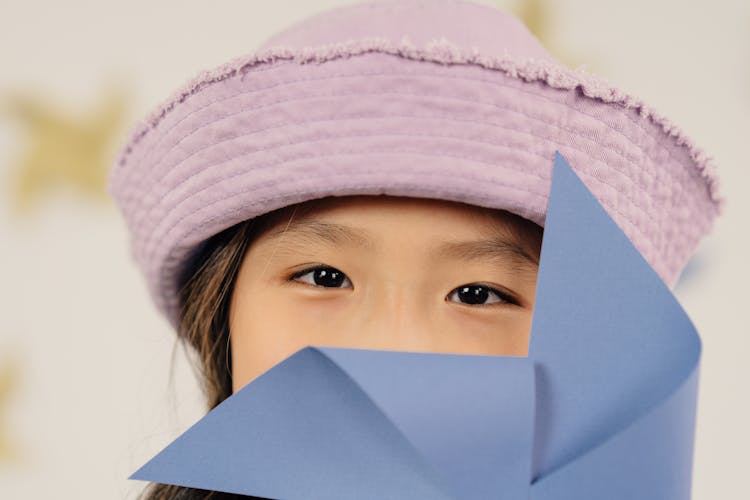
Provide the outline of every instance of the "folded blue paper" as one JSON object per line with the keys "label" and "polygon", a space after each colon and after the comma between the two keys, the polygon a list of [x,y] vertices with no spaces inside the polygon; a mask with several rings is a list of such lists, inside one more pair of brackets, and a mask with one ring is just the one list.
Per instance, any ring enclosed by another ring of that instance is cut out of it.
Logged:
{"label": "folded blue paper", "polygon": [[224,401],[131,476],[135,479],[277,499],[386,499],[537,500],[634,499],[685,500],[690,494],[700,343],[696,330],[667,287],[586,188],[560,154],[556,152],[540,265],[528,358],[386,351],[309,346],[291,355]]}

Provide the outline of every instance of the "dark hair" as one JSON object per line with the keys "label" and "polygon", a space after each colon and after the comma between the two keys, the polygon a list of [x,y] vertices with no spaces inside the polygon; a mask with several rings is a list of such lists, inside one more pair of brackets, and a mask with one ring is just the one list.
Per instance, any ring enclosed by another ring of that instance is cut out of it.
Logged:
{"label": "dark hair", "polygon": [[[254,238],[268,227],[288,217],[290,223],[296,213],[304,213],[308,208],[306,202],[285,207],[235,225],[210,238],[188,265],[180,287],[179,301],[180,305],[178,333],[179,341],[184,342],[197,354],[203,390],[210,410],[232,395],[231,357],[229,330],[229,308],[233,287],[245,253]],[[156,483],[150,483],[139,498],[143,500],[198,500],[263,499],[259,497],[241,495]],[[522,244],[527,244],[530,255],[539,256],[543,228],[532,222],[514,214],[501,210],[487,209],[488,213],[503,214],[509,223],[509,228]]]}
{"label": "dark hair", "polygon": [[[191,271],[180,290],[180,318],[178,330],[179,341],[187,343],[198,356],[203,391],[210,410],[232,394],[231,361],[229,346],[229,334],[228,313],[231,291],[254,226],[260,226],[258,219],[251,219],[224,230],[210,239],[192,262]],[[194,500],[205,499],[220,500],[262,498],[151,482],[139,497],[144,500]]]}

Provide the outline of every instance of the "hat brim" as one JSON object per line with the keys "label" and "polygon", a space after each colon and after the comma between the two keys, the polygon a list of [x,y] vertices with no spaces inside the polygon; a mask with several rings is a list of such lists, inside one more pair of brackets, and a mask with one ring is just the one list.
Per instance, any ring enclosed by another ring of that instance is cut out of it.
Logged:
{"label": "hat brim", "polygon": [[507,210],[544,225],[554,151],[559,151],[660,276],[672,284],[699,241],[709,229],[720,205],[708,164],[682,135],[667,132],[667,124],[638,106],[624,106],[622,98],[606,100],[586,94],[580,85],[550,85],[550,77],[531,79],[505,68],[465,62],[444,63],[440,57],[412,57],[376,50],[347,53],[340,50],[334,56],[310,62],[282,56],[257,62],[218,79],[204,74],[189,92],[172,100],[135,131],[111,177],[110,191],[122,207],[133,236],[133,255],[145,273],[158,308],[177,326],[177,282],[192,254],[209,237],[237,223],[289,205],[327,196],[384,195],[436,198]]}

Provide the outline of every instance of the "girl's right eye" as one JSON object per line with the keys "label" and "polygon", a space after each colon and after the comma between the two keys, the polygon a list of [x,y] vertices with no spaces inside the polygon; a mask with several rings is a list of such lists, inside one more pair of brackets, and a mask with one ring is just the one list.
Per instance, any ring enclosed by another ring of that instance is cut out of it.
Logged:
{"label": "girl's right eye", "polygon": [[[344,273],[337,269],[327,266],[320,266],[299,271],[291,276],[290,280],[300,281],[315,286],[330,288],[351,288],[352,284],[347,276]],[[342,283],[348,283],[348,286],[341,286]]]}

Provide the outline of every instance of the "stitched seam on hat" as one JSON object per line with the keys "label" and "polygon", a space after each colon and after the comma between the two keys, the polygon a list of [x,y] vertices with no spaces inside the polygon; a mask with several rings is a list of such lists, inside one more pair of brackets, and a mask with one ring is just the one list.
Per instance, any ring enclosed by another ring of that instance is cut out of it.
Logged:
{"label": "stitched seam on hat", "polygon": [[[421,156],[462,159],[481,164],[490,164],[485,161],[468,157],[449,155],[443,152],[425,152],[406,150],[395,150],[390,149],[377,149],[342,151],[338,151],[334,153],[324,153],[317,155],[304,154],[276,162],[268,163],[251,171],[242,170],[233,175],[221,178],[217,181],[194,192],[187,198],[182,199],[182,203],[190,198],[203,192],[216,184],[232,179],[256,173],[260,170],[268,170],[283,164],[299,160],[324,158],[328,157],[346,155],[354,155],[358,156],[375,153],[380,154],[410,154]],[[509,184],[490,176],[476,175],[464,171],[456,173],[464,179],[494,184],[537,197],[545,200],[545,196],[514,184]],[[319,172],[315,174],[306,174],[306,179],[325,177],[335,178],[350,175],[355,176],[380,175],[381,172]],[[191,214],[187,214],[166,228],[166,232],[157,231],[158,227],[152,227],[149,232],[151,236],[144,243],[144,253],[148,253],[154,241],[153,236],[157,234],[165,235],[173,229],[175,225]],[[271,179],[254,185],[252,189],[257,189],[278,183],[278,179]],[[221,198],[201,208],[207,208],[228,198]],[[170,207],[170,213],[175,211],[179,204]],[[533,154],[526,151],[513,150],[520,153]],[[238,155],[227,161],[239,158],[245,155]],[[435,172],[426,172],[431,175],[435,175]]]}
{"label": "stitched seam on hat", "polygon": [[[296,140],[292,142],[283,142],[260,149],[256,149],[225,158],[217,162],[202,166],[201,170],[193,172],[176,180],[176,185],[181,185],[206,171],[219,165],[257,154],[286,147],[304,144],[313,144],[328,140],[335,141],[344,138],[389,137],[395,138],[406,137],[413,137],[451,139],[501,148],[505,148],[515,152],[520,151],[513,143],[496,141],[490,142],[445,134],[415,133],[362,133],[358,134],[350,133],[333,136],[318,136],[303,140]],[[507,170],[515,174],[519,174],[545,181],[549,178],[531,171],[520,172],[516,169],[484,160],[477,157],[470,157],[465,158],[476,162],[488,165],[497,170]],[[149,218],[160,205],[155,202],[152,206],[133,217],[132,222],[136,226],[145,219]],[[230,175],[226,176],[203,188],[200,192],[228,179],[245,174],[249,171],[245,168]],[[304,158],[311,157],[308,153],[283,160],[279,164]],[[546,161],[548,157],[544,154],[528,150],[523,150],[524,154],[536,155]],[[267,165],[253,168],[252,172],[267,171]],[[173,201],[177,203],[184,201],[185,197]],[[450,155],[446,153],[444,157],[463,158]],[[357,150],[349,150],[351,154]],[[484,180],[484,178],[477,178],[477,180]],[[154,193],[152,189],[148,194]],[[158,180],[155,185],[162,181]]]}
{"label": "stitched seam on hat", "polygon": [[[261,149],[257,149],[236,155],[205,166],[200,170],[177,180],[177,185],[181,185],[204,172],[219,165],[259,153],[287,146],[296,146],[302,144],[310,144],[328,140],[335,141],[343,138],[386,137],[414,137],[450,139],[465,142],[483,144],[494,147],[506,148],[517,153],[519,149],[512,143],[488,142],[445,134],[391,133],[387,134],[377,133],[365,133],[363,134],[350,134],[335,136],[316,137],[302,141],[286,142]],[[218,179],[194,193],[189,193],[178,200],[169,200],[174,209],[187,198],[204,191],[226,180],[246,174],[248,170],[244,169]],[[158,203],[158,197],[155,203],[146,210],[134,215],[131,223],[136,226],[151,216],[157,210],[164,207]],[[496,170],[502,169],[511,171],[515,174],[519,174],[518,170],[471,156],[459,157],[442,152],[445,157],[463,158],[489,165]],[[650,211],[631,197],[627,197],[635,207],[653,223],[657,224]],[[588,174],[599,183],[608,185],[619,193],[622,192],[618,188],[592,175],[591,170],[579,169],[583,172]],[[546,161],[548,159],[546,155],[535,151],[523,150],[524,154],[534,155]],[[522,172],[522,174],[542,180],[548,179],[533,172]],[[305,154],[296,157],[292,157],[281,162],[292,161],[310,156]],[[249,172],[256,172],[266,170],[268,166],[260,166]],[[624,180],[632,184],[634,180],[623,173]],[[567,147],[570,149],[574,149],[585,155],[585,151],[577,148]],[[594,164],[600,163],[604,164],[603,160],[593,159]],[[357,150],[349,150],[351,154]]]}
{"label": "stitched seam on hat", "polygon": [[[633,205],[639,208],[643,214],[644,214],[653,222],[655,222],[652,217],[650,212],[646,211],[640,204],[631,199],[633,201]],[[610,184],[603,181],[592,175],[593,178],[599,182],[610,186],[617,191],[620,192],[619,190]],[[457,140],[467,140],[466,138],[456,137]],[[581,169],[581,170],[590,174],[592,172]],[[296,143],[289,143],[292,145],[301,143],[299,141]],[[595,161],[600,161],[602,160],[595,159]],[[249,154],[253,154],[252,150]],[[631,178],[625,177],[629,180]],[[403,135],[409,135],[407,134],[400,134]],[[323,138],[324,141],[327,138]],[[493,145],[491,142],[489,145]],[[491,164],[494,166],[496,164]],[[362,134],[359,135],[362,136]]]}
{"label": "stitched seam on hat", "polygon": [[[639,203],[635,202],[633,198],[630,198],[634,205],[638,207],[648,218],[654,222],[653,217],[650,212],[644,209]],[[626,178],[628,182],[632,182],[632,176],[624,173],[619,169],[613,166],[614,170],[621,172],[620,173]],[[597,141],[581,134],[577,134],[578,136],[591,141],[598,145]],[[602,161],[602,160],[587,154],[590,158],[594,158],[595,161]],[[585,154],[587,153],[578,148],[573,148]],[[348,119],[354,117],[354,115],[350,115],[350,116],[342,119]],[[653,199],[648,192],[646,192],[647,196],[653,200]],[[449,116],[445,119],[451,119],[456,120]],[[537,137],[542,137],[536,134],[531,134]],[[475,123],[485,124],[485,122],[477,122]],[[682,187],[681,182],[676,185]],[[298,122],[291,125],[301,124]],[[466,121],[468,120],[457,120],[460,121]],[[265,129],[257,129],[260,130],[267,130]],[[486,143],[491,145],[493,143]],[[393,116],[391,115],[384,115],[387,116]],[[289,143],[293,145],[295,143]],[[649,178],[653,178],[650,175]],[[546,140],[550,139],[544,138]],[[497,105],[493,105],[497,107]],[[185,159],[181,160],[184,161]]]}
{"label": "stitched seam on hat", "polygon": [[[188,132],[182,137],[158,160],[150,162],[158,166],[166,154],[196,132],[225,119],[234,117],[240,114],[254,112],[260,109],[281,104],[333,97],[393,96],[418,97],[425,97],[421,94],[390,91],[386,92],[372,92],[364,93],[360,92],[323,94],[294,99],[281,100],[250,108],[244,108],[238,111],[227,114],[205,123],[201,123],[199,127]],[[548,119],[544,119],[538,115],[532,115],[512,106],[503,106],[496,103],[464,99],[458,97],[441,95],[440,98],[454,100],[459,102],[492,107],[504,111],[511,111],[570,133],[590,141],[597,145],[602,146],[597,140],[569,127],[549,124]],[[612,129],[640,151],[643,156],[647,156],[642,147],[620,131],[615,129],[610,125],[587,113],[581,113]],[[635,159],[629,157],[623,149],[613,146],[604,146],[631,164],[635,164]],[[275,125],[257,130],[263,131],[282,126],[291,126],[303,123],[312,123],[316,121],[301,122],[277,121]],[[332,116],[330,120],[340,119],[345,120],[351,117],[361,117],[396,116],[394,115],[364,115]],[[158,146],[169,131],[165,130],[160,137],[160,141],[143,154],[146,155]],[[482,124],[486,122],[475,120],[462,120],[455,121]],[[650,180],[654,180],[653,174],[645,171]],[[559,106],[566,106],[562,102],[552,101]],[[494,123],[498,128],[507,128]],[[671,156],[670,151],[664,150],[667,154]]]}
{"label": "stitched seam on hat", "polygon": [[[452,115],[427,115],[385,114],[375,116],[371,114],[351,114],[344,117],[335,115],[305,121],[283,122],[279,121],[266,127],[256,129],[246,133],[233,135],[192,150],[188,155],[179,159],[178,163],[162,170],[162,175],[157,178],[147,178],[152,187],[145,193],[137,193],[139,198],[150,196],[156,186],[176,170],[176,166],[185,162],[201,152],[218,145],[257,133],[261,133],[285,127],[296,127],[315,123],[332,122],[364,119],[368,120],[377,119],[409,118],[431,120],[442,120],[463,123],[470,123],[485,126],[489,125],[521,135],[525,135],[546,141],[550,141],[550,137],[524,130],[510,127],[488,121],[481,121],[466,119],[459,119]],[[271,146],[254,150],[260,152],[281,146],[302,144],[307,141],[296,141],[292,142],[281,142]],[[124,200],[131,200],[138,191],[137,187],[121,194]],[[589,137],[571,132],[571,135],[577,136],[598,146],[603,145]],[[465,139],[489,145],[497,144],[508,145],[499,141],[480,141],[476,139],[465,138]],[[585,154],[596,161],[604,161],[589,154],[582,149],[571,146],[571,148]],[[637,168],[638,166],[634,160],[621,156],[624,161]],[[613,169],[625,177],[630,178],[629,174],[612,165]],[[177,179],[178,184],[199,173],[195,172],[189,176]],[[434,134],[435,137],[446,137],[461,138],[456,136],[443,134]],[[161,157],[166,157],[173,148],[177,147],[180,143],[178,142]],[[405,134],[400,135],[427,136],[431,134]],[[603,146],[605,148],[619,154],[619,150]],[[546,123],[544,124],[559,130],[556,125]],[[204,165],[203,169],[211,167],[215,164]],[[357,137],[365,134],[351,135],[346,137]],[[521,116],[526,116],[524,113],[518,112]],[[653,177],[649,176],[649,180],[654,181]],[[510,112],[517,112],[511,108]],[[155,166],[154,170],[158,170]]]}
{"label": "stitched seam on hat", "polygon": [[[655,145],[656,145],[672,160],[679,164],[682,163],[673,158],[671,150],[662,144],[653,136],[631,117],[627,114],[625,114],[626,118],[636,125],[648,138],[653,140]],[[621,130],[615,128],[611,125],[603,122],[597,117],[583,111],[576,109],[575,111],[585,116],[588,116],[607,126],[616,132],[638,148],[644,156],[646,156],[641,149],[640,145],[632,141],[627,135],[623,134]],[[511,108],[502,108],[498,105],[494,103],[487,103],[484,101],[466,101],[473,103],[479,102],[485,104],[505,110],[509,109],[522,114],[527,117],[548,124],[548,121],[542,119],[534,116],[531,116],[527,113]],[[564,130],[572,134],[594,142],[595,144],[600,145],[596,140],[564,127],[555,126],[556,128]],[[532,92],[525,92],[540,97],[541,97],[552,102],[557,105],[561,106],[565,106],[564,102],[555,101],[547,96],[539,95]],[[639,168],[639,165],[634,164],[637,170],[646,175],[650,180],[654,180],[653,175],[650,171]],[[273,105],[279,103],[296,101],[300,99],[289,99],[266,104],[260,107],[252,108],[246,108],[250,110],[264,107],[269,105]],[[681,180],[675,184],[681,192],[683,188]],[[604,146],[613,151],[621,154],[620,149]],[[479,79],[479,81],[492,84],[497,82],[495,82]],[[453,96],[446,96],[450,99],[460,100],[461,99]],[[437,75],[428,74],[420,76],[437,77]],[[144,176],[141,181],[143,182],[151,179]],[[235,93],[231,98],[245,93]],[[130,189],[134,191],[141,186],[137,186]],[[650,194],[646,191],[647,197],[652,198]],[[337,94],[324,95],[327,96],[337,96]],[[622,174],[623,172],[616,168],[613,168]],[[397,74],[389,73],[389,75],[400,76]],[[377,93],[370,93],[367,95],[377,95]],[[211,102],[217,102],[224,99],[220,99]],[[475,81],[475,79],[466,79],[470,81]],[[211,103],[210,103],[203,107],[211,106]],[[189,115],[198,110],[193,110]],[[303,99],[307,99],[310,97],[300,98]],[[690,169],[685,168],[686,171]],[[593,158],[590,154],[589,157]],[[507,87],[505,84],[503,87]]]}
{"label": "stitched seam on hat", "polygon": [[[485,144],[491,146],[495,145],[508,147],[512,147],[512,143],[497,141],[489,142],[444,134],[427,134],[405,133],[377,134],[348,134],[344,136],[339,135],[335,137],[319,137],[309,140],[301,141],[297,140],[290,142],[282,142],[259,149],[255,149],[244,154],[248,154],[258,153],[287,146],[295,146],[301,144],[316,142],[328,139],[334,140],[344,137],[384,136],[386,135],[399,136],[430,137],[450,138]],[[164,171],[162,176],[156,179],[149,179],[152,188],[144,194],[138,194],[137,189],[133,189],[130,194],[123,194],[124,200],[130,200],[135,197],[144,198],[142,197],[150,198],[154,191],[153,187],[156,187],[171,173],[175,171],[174,167]],[[276,128],[272,126],[253,131],[246,134],[241,134],[225,140],[217,142],[213,142],[207,146],[194,150],[187,157],[179,159],[179,163],[184,162],[199,152],[226,141]],[[475,123],[487,126],[487,122],[479,122],[471,120],[458,120],[451,115],[441,116],[426,116],[396,115],[398,117],[435,119],[435,118],[453,121]],[[284,126],[294,126],[329,120],[333,121],[337,120],[356,119],[355,115],[346,118],[340,117],[325,118],[321,120],[315,120],[304,122],[285,123]],[[571,145],[566,147],[577,151],[591,159],[595,162],[606,163],[601,158],[597,158],[585,150]],[[549,142],[554,142],[548,137],[522,130],[510,129],[515,133],[523,135],[528,135]],[[628,198],[632,203],[636,207],[651,220],[655,222],[650,212],[632,197],[628,196]],[[153,207],[134,215],[133,220],[136,224],[153,213]],[[620,173],[626,181],[632,184],[634,181],[631,174],[627,173],[613,165],[607,163],[607,166]],[[184,183],[200,173],[200,172],[194,172],[187,176],[177,179],[178,184]],[[219,162],[203,165],[202,170],[210,169],[216,165],[234,158],[226,158]],[[595,140],[570,131],[571,134],[592,142],[597,145],[602,146]],[[392,118],[394,115],[382,115],[378,117],[374,117],[371,115],[363,115],[364,118]],[[652,205],[655,204],[655,200],[648,191],[643,191]],[[639,169],[639,165],[634,162],[624,158],[623,159],[631,164],[635,169]],[[495,124],[492,125],[505,130],[509,128]],[[518,113],[526,116],[522,111]],[[558,129],[556,125],[549,125]],[[494,168],[497,165],[491,164]],[[653,181],[653,177],[649,178]]]}
{"label": "stitched seam on hat", "polygon": [[637,109],[642,116],[646,116],[677,144],[686,148],[703,178],[707,181],[712,200],[721,208],[723,200],[718,191],[718,179],[715,175],[711,159],[675,125],[639,100],[611,86],[596,76],[573,71],[549,62],[530,59],[523,61],[483,55],[474,47],[471,53],[462,52],[458,46],[443,39],[420,50],[405,40],[398,45],[385,38],[374,37],[357,39],[295,50],[289,47],[270,47],[260,52],[238,57],[209,72],[202,72],[184,86],[149,116],[145,127],[134,131],[123,151],[122,162],[131,149],[130,145],[139,141],[146,132],[177,104],[204,87],[232,76],[238,73],[243,74],[257,65],[281,59],[291,59],[301,63],[324,61],[373,52],[391,54],[415,60],[424,60],[447,64],[470,64],[501,71],[512,77],[527,81],[540,81],[553,88],[560,88],[568,90],[577,89],[586,97]]}
{"label": "stitched seam on hat", "polygon": [[[266,87],[235,93],[230,96],[210,101],[204,105],[192,110],[160,133],[156,141],[149,145],[148,149],[140,152],[140,158],[146,158],[159,145],[175,127],[194,114],[203,110],[217,103],[237,97],[263,91],[292,83],[300,83],[341,78],[348,78],[366,76],[385,76],[398,77],[403,75],[391,72],[385,73],[380,72],[360,75],[330,75],[326,77],[301,79],[286,82],[282,82]],[[294,102],[302,102],[306,100],[325,97],[356,96],[363,95],[359,93],[327,93],[289,99],[283,99],[250,108],[244,108],[236,113],[231,113],[205,123],[184,135],[170,150],[179,144],[193,133],[205,127],[223,119],[243,112],[263,109],[275,105]],[[128,172],[124,172],[118,181],[122,184],[135,174],[134,168]],[[461,78],[470,82],[479,81],[490,84],[494,83],[505,88],[514,88],[514,87],[480,79],[478,80],[466,78]],[[439,76],[432,74],[421,74],[414,72],[408,72],[409,76],[431,77],[433,78]],[[139,183],[138,179],[130,189],[135,190],[140,188],[140,184],[146,181],[142,176]],[[151,161],[157,165],[161,162],[161,158],[155,162]],[[368,95],[377,95],[380,93],[368,93]],[[539,120],[546,124],[548,120]],[[405,93],[403,95],[415,95]],[[447,97],[457,99],[452,96]],[[475,103],[477,101],[467,101]]]}
{"label": "stitched seam on hat", "polygon": [[[626,114],[627,118],[632,122],[636,124],[642,131],[646,132],[646,135],[653,139],[653,138],[641,125],[634,122],[632,118]],[[659,145],[656,140],[657,145],[658,145],[665,151],[670,158],[673,156],[670,150],[665,148],[663,145]],[[595,143],[597,143],[595,139],[592,139],[581,134],[576,132],[571,132],[580,137],[582,137],[585,139],[591,140]],[[631,140],[623,134],[620,130],[616,129],[610,125],[605,123],[607,125],[612,129],[624,136],[627,140]],[[640,171],[646,174],[649,178],[653,180],[653,176],[649,172],[648,170],[642,170]],[[550,100],[557,105],[563,105],[565,104],[552,100],[546,96],[540,96],[546,99]],[[586,113],[579,110],[575,111],[591,117],[590,113]],[[619,149],[609,147],[609,149],[614,151],[620,153]],[[497,104],[491,103],[486,103],[495,107],[499,107]],[[453,96],[446,96],[449,98],[456,99],[460,99]],[[682,187],[681,181],[675,185]],[[564,130],[570,131],[564,127],[557,127]],[[440,76],[438,75],[422,75],[425,76]],[[219,99],[211,102],[216,102],[224,99]],[[231,98],[237,96],[237,93],[230,97]],[[205,107],[212,105],[208,102]],[[639,145],[630,141],[632,143],[636,145],[640,149]],[[649,193],[646,191],[647,196],[651,197]],[[524,113],[525,116],[529,116],[528,113]],[[650,215],[649,218],[654,219]],[[615,168],[616,171],[620,169]],[[630,176],[625,176],[628,177],[630,180]],[[394,73],[388,73],[392,75]],[[488,83],[494,83],[493,81]],[[292,99],[287,101],[293,101]],[[192,112],[188,114],[189,116]],[[642,209],[643,211],[642,207],[638,207]],[[484,81],[481,78],[480,80]],[[334,96],[337,94],[333,94]],[[270,103],[271,105],[274,103]],[[267,106],[267,104],[263,106]],[[296,100],[298,99],[293,99]],[[283,102],[285,101],[280,101]],[[534,118],[536,117],[531,117]],[[132,188],[135,189],[137,188]]]}
{"label": "stitched seam on hat", "polygon": [[[389,148],[385,150],[365,150],[341,151],[334,153],[326,153],[314,156],[307,154],[295,159],[310,159],[344,155],[362,155],[375,153],[396,154],[412,154],[420,156],[433,156],[463,159],[480,163],[487,162],[466,157],[448,155],[443,152],[437,151],[427,153],[407,150],[394,150]],[[178,223],[191,214],[186,214],[181,217],[162,230],[159,226],[151,228],[149,232],[151,236],[144,241],[144,253],[147,262],[152,259],[153,253],[158,246],[175,227]],[[496,184],[517,191],[543,198],[543,196],[513,184],[506,184],[496,179],[476,177],[461,171],[461,177]],[[616,207],[604,202],[601,202],[610,207],[613,213],[618,214],[643,237],[648,247],[644,253],[654,247],[650,238],[645,235],[640,227],[632,222],[631,218]],[[314,174],[307,174],[306,178],[328,177],[332,178],[350,175],[372,175],[372,172],[348,172],[340,173],[321,172]],[[242,170],[235,176],[226,177],[195,192],[190,196],[194,196],[204,191],[214,184],[246,175],[255,173],[258,169],[250,171]],[[268,182],[254,185],[253,189],[257,189],[265,185],[277,183],[278,179],[268,180]],[[215,204],[231,198],[235,195],[215,200],[202,208],[204,209]],[[290,158],[283,161],[265,165],[263,168],[271,168],[279,164],[290,163]],[[179,205],[173,205],[170,209],[171,214]],[[600,183],[608,185],[605,181],[594,178]],[[202,226],[198,226],[192,230],[198,230]],[[153,239],[160,234],[161,239]]]}
{"label": "stitched seam on hat", "polygon": [[[473,123],[488,126],[488,122],[472,120],[458,119],[451,115],[422,115],[388,114],[377,115],[367,114],[352,114],[346,116],[334,115],[313,120],[288,122],[279,121],[265,128],[259,128],[245,134],[236,135],[231,138],[209,144],[203,147],[192,150],[188,156],[180,159],[178,163],[182,163],[196,154],[215,145],[221,144],[230,140],[287,126],[296,126],[329,121],[333,122],[340,121],[363,119],[417,118],[418,119],[440,119],[462,123]],[[167,150],[158,160],[149,162],[155,165],[153,170],[157,170],[164,158],[176,147],[193,134],[203,129],[204,124],[184,136]],[[161,182],[173,169],[174,165],[168,169],[164,169],[163,175],[156,179],[146,179],[152,182]],[[123,192],[123,199],[131,199],[125,194],[140,189],[140,184],[130,188],[127,192]],[[490,123],[495,127],[520,133],[526,133],[494,123]],[[281,103],[292,102],[296,100],[285,100],[267,104],[271,106]],[[210,122],[206,126],[226,118],[237,114],[232,114]],[[357,97],[363,95],[360,93],[354,93],[349,96]],[[243,111],[254,111],[259,108],[247,108]],[[548,139],[535,134],[528,134],[539,138]],[[282,143],[282,145],[291,145],[296,144],[291,142]],[[367,95],[382,95],[377,93]],[[330,94],[334,97],[338,94]],[[330,97],[329,95],[319,97]],[[508,111],[515,111],[513,108]],[[299,100],[309,100],[303,98]],[[548,123],[537,120],[543,123]]]}
{"label": "stitched seam on hat", "polygon": [[[602,181],[595,177],[593,178],[597,180],[597,181],[601,183],[608,184],[608,183]],[[625,217],[628,221],[632,223],[632,222],[629,218]],[[456,139],[462,140],[466,139],[464,138],[458,138]],[[617,212],[622,214],[623,213],[618,210],[616,210]],[[648,213],[649,218],[651,218],[653,222],[653,219]],[[637,205],[636,203],[633,204]],[[650,237],[649,240],[650,242]],[[293,142],[292,144],[294,144]],[[391,152],[393,152],[392,150]]]}
{"label": "stitched seam on hat", "polygon": [[[280,82],[270,86],[235,93],[229,96],[213,100],[197,108],[192,110],[160,133],[156,141],[140,154],[140,158],[145,158],[159,145],[175,127],[194,114],[220,102],[242,96],[264,91],[288,84],[344,78],[358,78],[362,76],[384,76],[399,77],[404,75],[391,72],[385,73],[379,73],[363,74],[329,75],[325,77],[300,79],[292,81]],[[188,133],[179,140],[175,146],[195,131],[229,117],[248,111],[263,109],[267,107],[279,104],[295,102],[324,97],[355,96],[362,95],[362,93],[327,93],[298,98],[278,100],[258,106],[242,109],[235,113],[231,113],[205,123]],[[478,81],[487,84],[518,91],[570,109],[566,103],[552,99],[550,96],[534,92],[527,88],[519,88],[496,81],[452,75],[445,75],[445,77],[472,82]],[[657,130],[646,130],[641,123],[635,120],[627,113],[621,114],[652,140],[652,144],[666,153],[669,158],[682,165],[682,163],[673,158],[672,152],[652,134]],[[575,108],[577,113],[587,116],[608,127],[630,143],[636,146],[641,152],[645,156],[642,148],[621,130],[603,121],[597,116]],[[413,72],[403,72],[411,76],[443,79],[443,75]],[[517,108],[502,108],[494,102],[463,100],[474,104],[480,103],[502,109],[509,109],[519,112]],[[524,115],[542,122],[547,123],[547,118],[523,113]],[[442,94],[439,96],[462,101],[460,97]],[[585,137],[578,132],[557,126],[562,130]],[[619,149],[609,148],[620,154],[625,155]],[[380,93],[371,92],[366,95],[379,95]],[[402,93],[406,96],[411,95],[422,96],[417,94]],[[123,180],[130,177],[126,175]]]}
{"label": "stitched seam on hat", "polygon": [[[478,104],[487,105],[503,111],[508,111],[515,112],[523,116],[537,121],[546,125],[551,126],[558,130],[563,130],[573,135],[581,138],[616,153],[638,170],[645,174],[651,182],[655,181],[654,175],[646,169],[641,168],[635,161],[626,157],[622,150],[616,147],[605,145],[590,137],[579,132],[566,127],[561,127],[556,124],[551,124],[547,121],[535,116],[531,116],[527,113],[518,109],[514,109],[511,107],[505,108],[495,103],[487,103],[481,100],[480,102],[460,99],[450,96],[447,98],[457,100],[461,102],[468,102],[474,104]],[[160,178],[154,179],[149,177],[143,176],[142,183],[149,181],[153,187],[166,177],[172,171],[165,168],[163,174]],[[174,148],[178,146],[183,140],[197,131],[203,128],[203,125],[199,128],[194,130],[184,137],[163,154],[159,162]],[[545,140],[550,138],[529,132],[513,129],[514,132],[528,135]],[[458,120],[449,116],[444,116],[438,118],[462,122],[478,123],[484,125],[487,123],[469,120]],[[631,175],[624,172],[616,166],[610,165],[613,169],[632,181]],[[186,160],[204,149],[205,148],[198,148],[190,153],[187,157],[180,160],[181,162]],[[293,126],[308,123],[312,123],[316,121],[304,122],[282,123],[282,126]],[[575,147],[571,146],[571,148],[580,151],[596,161],[603,161],[600,159],[596,158],[587,152]],[[400,95],[391,91],[386,93],[368,93],[368,95]],[[275,127],[271,126],[251,132],[247,135],[257,132],[268,130]],[[130,188],[129,192],[135,193],[141,185]],[[509,129],[500,125],[494,123],[491,125],[504,129]],[[125,200],[130,198],[127,193],[123,193]],[[281,102],[297,101],[298,99],[286,100]],[[340,117],[341,120],[349,119],[351,117]],[[255,108],[246,108],[245,111],[251,111]],[[151,190],[144,194],[147,196],[151,194]],[[408,96],[413,96],[417,94],[402,94]],[[646,190],[646,196],[652,197]],[[373,116],[371,115],[361,115],[364,117]],[[352,115],[351,118],[356,118],[357,115]],[[204,147],[206,148],[211,147],[213,144]],[[625,139],[631,140],[622,134]],[[215,144],[219,144],[225,141],[220,141]],[[562,103],[556,103],[559,105],[565,105]],[[219,120],[215,120],[210,123],[214,123]],[[268,105],[273,105],[277,103],[271,103]],[[393,116],[391,115],[380,115],[383,116]],[[330,119],[335,120],[336,116]],[[640,151],[640,146],[636,145]],[[647,155],[641,150],[642,154]],[[665,153],[670,154],[668,150]],[[354,95],[362,95],[360,94],[351,94]],[[427,118],[435,118],[433,117],[424,117]],[[305,100],[310,98],[304,98]]]}
{"label": "stitched seam on hat", "polygon": [[[563,101],[552,100],[549,96],[534,92],[527,88],[520,88],[497,81],[451,75],[443,75],[408,71],[400,73],[392,72],[380,72],[353,74],[338,74],[322,77],[298,79],[276,83],[268,86],[241,91],[227,96],[212,100],[190,111],[166,128],[161,130],[157,141],[151,144],[140,155],[144,157],[152,152],[172,130],[192,115],[216,104],[235,98],[265,91],[292,84],[315,82],[337,79],[385,76],[398,78],[407,75],[411,77],[422,77],[439,79],[448,78],[470,82],[480,82],[522,92],[531,96],[538,97],[558,105],[566,105]],[[259,106],[247,107],[201,124],[201,127],[207,126],[237,114],[252,110],[258,110],[279,104],[288,103],[323,97],[358,96],[363,94],[359,92],[346,93],[342,92],[335,92],[331,93],[318,93],[314,95],[273,101]],[[648,136],[652,138],[651,131],[647,131],[643,126],[625,113],[623,115]],[[605,122],[603,123],[627,140],[632,143],[629,137],[620,130]],[[575,109],[580,113],[602,122],[598,116]],[[480,103],[497,106],[496,104],[483,101],[464,100],[465,102]],[[460,100],[460,98],[452,95],[440,94],[440,96]],[[669,152],[659,141],[655,139],[654,143]],[[386,94],[386,92],[378,93],[370,92],[366,95],[377,95]],[[400,93],[404,95],[414,95],[423,97],[419,94],[407,93]],[[399,94],[392,91],[390,93]]]}

